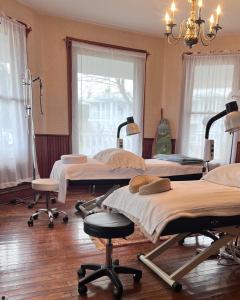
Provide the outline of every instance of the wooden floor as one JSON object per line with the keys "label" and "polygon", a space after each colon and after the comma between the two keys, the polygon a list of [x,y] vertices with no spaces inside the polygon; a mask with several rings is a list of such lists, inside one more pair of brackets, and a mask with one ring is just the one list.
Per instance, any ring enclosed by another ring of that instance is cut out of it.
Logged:
{"label": "wooden floor", "polygon": [[[55,221],[55,229],[49,229],[47,220],[39,219],[32,228],[28,228],[27,221],[33,211],[23,206],[0,205],[0,297],[5,296],[9,299],[29,299],[33,300],[42,299],[105,299],[114,299],[112,292],[112,287],[107,278],[103,278],[88,286],[89,290],[88,297],[79,297],[77,289],[78,278],[76,272],[80,265],[87,262],[100,263],[104,261],[105,254],[103,250],[97,250],[90,237],[83,232],[83,223],[81,217],[75,214],[74,205],[77,199],[90,199],[90,195],[86,192],[74,191],[70,193],[65,206],[61,205],[69,214],[69,224],[63,224],[60,219]],[[134,245],[119,247],[114,250],[114,255],[120,259],[120,263],[141,269],[143,273],[143,278],[139,284],[134,284],[131,278],[127,275],[120,276],[124,286],[124,299],[214,299],[240,299],[240,266],[225,267],[218,265],[216,260],[208,260],[188,274],[183,281],[183,290],[179,293],[174,292],[156,276],[136,259],[137,252],[146,252],[154,247],[150,242],[140,246]],[[185,247],[176,246],[158,263],[169,271],[175,268],[185,261],[194,253],[195,245],[195,238],[191,238]],[[205,239],[205,243],[210,242]]]}

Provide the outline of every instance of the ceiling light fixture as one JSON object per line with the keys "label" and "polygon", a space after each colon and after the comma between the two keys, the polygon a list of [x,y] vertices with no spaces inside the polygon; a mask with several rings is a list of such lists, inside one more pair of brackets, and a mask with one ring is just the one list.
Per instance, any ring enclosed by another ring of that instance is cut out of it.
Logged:
{"label": "ceiling light fixture", "polygon": [[207,35],[205,32],[205,21],[202,17],[203,0],[195,0],[187,0],[191,5],[191,7],[188,19],[183,20],[180,25],[180,31],[178,36],[174,36],[173,30],[177,25],[174,20],[176,11],[177,11],[175,1],[172,2],[170,9],[170,14],[167,10],[165,17],[166,29],[165,34],[169,43],[172,44],[176,43],[180,40],[184,40],[185,43],[190,49],[200,41],[203,46],[208,46],[212,40],[216,38],[218,31],[223,28],[219,25],[220,17],[222,13],[221,7],[222,6],[218,5],[214,15],[213,13],[209,20],[209,29]]}

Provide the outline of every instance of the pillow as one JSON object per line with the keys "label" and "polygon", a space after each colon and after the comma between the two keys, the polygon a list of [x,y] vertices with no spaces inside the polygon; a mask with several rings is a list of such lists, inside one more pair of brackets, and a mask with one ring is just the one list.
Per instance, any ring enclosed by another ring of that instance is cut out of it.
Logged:
{"label": "pillow", "polygon": [[160,178],[156,176],[146,175],[137,175],[132,178],[131,179],[129,183],[129,190],[131,193],[135,193],[139,192],[140,195],[145,195],[159,193],[171,190],[171,183],[169,179],[167,178]]}
{"label": "pillow", "polygon": [[236,187],[240,187],[240,163],[235,163],[237,164],[233,164],[221,166],[214,169],[206,174],[202,179],[211,182],[227,186]]}
{"label": "pillow", "polygon": [[98,152],[93,158],[101,162],[106,163],[109,168],[113,170],[114,169],[125,168],[129,168],[145,170],[146,168],[144,159],[137,155],[129,151],[128,151],[121,149],[115,148],[111,148]]}
{"label": "pillow", "polygon": [[160,178],[156,176],[146,175],[137,175],[133,177],[132,177],[129,183],[129,190],[131,193],[135,193],[139,192],[139,189],[140,187],[150,183],[158,180]]}
{"label": "pillow", "polygon": [[160,193],[165,192],[171,190],[171,183],[169,179],[167,178],[159,178],[158,180],[154,181],[140,187],[139,190],[139,195],[146,195]]}
{"label": "pillow", "polygon": [[117,151],[121,150],[122,149],[114,148],[108,148],[110,149],[106,149],[99,152],[93,156],[93,158],[101,162],[106,162],[108,160],[111,153]]}

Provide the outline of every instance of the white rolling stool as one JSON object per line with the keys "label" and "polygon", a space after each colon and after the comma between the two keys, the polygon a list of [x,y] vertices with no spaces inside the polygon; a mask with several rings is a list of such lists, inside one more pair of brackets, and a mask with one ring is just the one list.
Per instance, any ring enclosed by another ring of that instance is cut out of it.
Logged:
{"label": "white rolling stool", "polygon": [[31,227],[33,226],[33,221],[38,219],[38,215],[45,213],[48,215],[50,221],[48,225],[49,228],[53,228],[54,226],[53,220],[59,216],[59,214],[63,214],[63,222],[66,223],[68,222],[68,217],[65,211],[60,211],[56,208],[50,208],[50,196],[52,192],[57,192],[59,187],[58,181],[57,181],[53,179],[47,178],[45,179],[37,179],[32,181],[32,189],[44,194],[45,194],[46,202],[46,208],[44,209],[38,209],[30,218],[28,222],[28,226]]}

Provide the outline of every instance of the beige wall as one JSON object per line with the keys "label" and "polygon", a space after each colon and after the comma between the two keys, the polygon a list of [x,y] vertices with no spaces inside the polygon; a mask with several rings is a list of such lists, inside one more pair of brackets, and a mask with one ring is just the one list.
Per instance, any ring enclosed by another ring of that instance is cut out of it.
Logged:
{"label": "beige wall", "polygon": [[145,137],[150,137],[154,135],[155,128],[160,115],[161,101],[162,68],[163,64],[163,42],[161,39],[149,37],[143,35],[126,32],[108,28],[57,18],[42,16],[40,18],[42,29],[41,35],[42,47],[42,68],[41,73],[45,81],[46,89],[47,127],[48,132],[55,133],[68,133],[67,122],[67,82],[66,51],[64,39],[67,36],[101,42],[147,50],[150,54],[147,61],[147,75],[146,88],[145,111]]}
{"label": "beige wall", "polygon": [[[173,137],[177,137],[181,103],[182,65],[182,53],[187,50],[181,42],[176,46],[168,45],[164,39],[94,25],[90,24],[72,21],[60,18],[43,16],[12,0],[0,0],[0,11],[4,11],[5,13],[29,24],[33,29],[29,36],[28,42],[29,62],[33,75],[40,75],[44,81],[44,116],[39,115],[38,94],[38,87],[34,87],[35,101],[35,125],[37,133],[68,134],[68,114],[66,52],[64,38],[67,36],[117,45],[147,50],[151,54],[148,58],[147,65],[145,100],[145,137],[154,137],[157,125],[159,121],[161,107],[164,107],[164,117],[169,118]],[[211,47],[197,47],[193,51],[228,50],[240,48],[240,36],[223,37],[216,38]]]}

